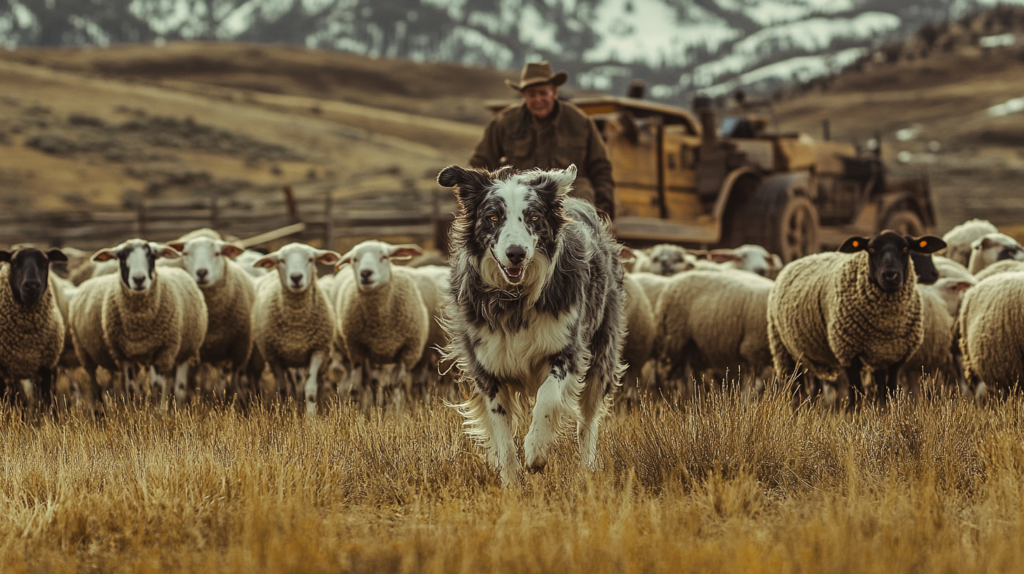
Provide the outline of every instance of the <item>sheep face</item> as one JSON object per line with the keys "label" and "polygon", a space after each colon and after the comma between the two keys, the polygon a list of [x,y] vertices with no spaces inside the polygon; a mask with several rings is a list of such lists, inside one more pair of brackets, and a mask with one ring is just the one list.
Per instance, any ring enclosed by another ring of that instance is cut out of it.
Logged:
{"label": "sheep face", "polygon": [[947,246],[941,239],[931,236],[916,238],[900,235],[895,232],[886,230],[869,239],[861,237],[851,237],[838,250],[844,253],[854,253],[866,250],[868,253],[870,281],[885,293],[894,293],[901,290],[908,276],[910,252],[930,254]]}
{"label": "sheep face", "polygon": [[923,254],[915,252],[911,252],[911,257],[913,261],[918,283],[928,285],[935,283],[939,278],[939,272],[934,263],[932,256],[928,254]]}
{"label": "sheep face", "polygon": [[316,263],[333,264],[340,260],[340,255],[334,251],[317,249],[301,243],[291,243],[257,261],[253,266],[268,269],[277,269],[282,286],[288,291],[294,293],[301,293],[307,290],[315,281],[317,277]]}
{"label": "sheep face", "polygon": [[651,249],[652,272],[665,276],[671,276],[681,272],[693,269],[696,259],[694,255],[688,253],[685,249],[677,245],[667,244],[660,244]]}
{"label": "sheep face", "polygon": [[938,280],[932,285],[928,286],[929,289],[933,289],[943,301],[950,316],[954,318],[958,316],[960,304],[962,300],[964,292],[975,284],[975,282],[956,278],[944,278]]}
{"label": "sheep face", "polygon": [[369,292],[388,284],[391,278],[391,260],[407,260],[423,253],[422,249],[415,245],[393,245],[378,241],[366,241],[357,245],[339,259],[338,266],[346,264],[350,265],[359,290],[363,292]]}
{"label": "sheep face", "polygon": [[1024,250],[1018,242],[1010,236],[1000,233],[990,233],[974,241],[971,246],[973,251],[979,253],[986,266],[998,261],[1010,259],[1019,260],[1024,260]]}
{"label": "sheep face", "polygon": [[29,306],[36,304],[42,297],[48,287],[49,269],[50,264],[56,262],[66,262],[67,258],[60,250],[54,249],[45,253],[35,248],[22,248],[12,252],[0,251],[0,262],[6,262],[11,266],[8,279],[14,300],[20,305]]}
{"label": "sheep face", "polygon": [[[483,273],[487,282],[514,285],[522,284],[532,261],[540,254],[546,262],[553,257],[559,234],[566,223],[563,208],[564,199],[576,178],[577,169],[573,164],[564,170],[533,170],[517,172],[508,167],[493,173],[466,170],[456,165],[443,169],[438,178],[440,185],[454,187],[463,210],[456,223],[460,228],[471,230],[474,240],[467,243],[471,254],[482,268],[496,264],[495,278],[486,268]],[[542,275],[547,265],[542,263],[534,274]]]}
{"label": "sheep face", "polygon": [[152,286],[155,275],[156,260],[160,258],[176,259],[180,257],[180,253],[168,245],[137,239],[132,239],[112,248],[105,249],[98,252],[91,258],[96,262],[100,262],[118,260],[122,282],[127,288],[129,292],[139,294],[148,292]]}
{"label": "sheep face", "polygon": [[200,287],[215,285],[222,279],[225,273],[227,259],[233,259],[242,253],[243,249],[222,240],[205,237],[199,237],[183,242],[173,242],[168,245],[182,253],[182,262],[185,269]]}
{"label": "sheep face", "polygon": [[769,272],[781,270],[782,265],[781,258],[768,252],[764,247],[758,245],[746,244],[733,249],[720,249],[712,250],[709,254],[709,259],[718,263],[729,263],[736,269],[752,272],[762,276],[767,276]]}

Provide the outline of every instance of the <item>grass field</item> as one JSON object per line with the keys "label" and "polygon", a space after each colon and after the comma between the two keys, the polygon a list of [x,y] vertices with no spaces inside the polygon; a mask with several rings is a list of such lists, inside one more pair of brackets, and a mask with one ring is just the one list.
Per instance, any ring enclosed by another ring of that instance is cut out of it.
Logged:
{"label": "grass field", "polygon": [[463,435],[455,411],[439,403],[399,416],[364,413],[337,403],[317,420],[307,420],[286,407],[240,414],[229,409],[202,407],[165,415],[124,406],[97,421],[71,411],[40,419],[4,408],[0,418],[0,572],[556,572],[1017,572],[1024,561],[1024,461],[1021,399],[981,407],[934,392],[920,401],[896,400],[887,412],[833,413],[813,405],[793,409],[785,397],[771,390],[761,401],[747,403],[737,394],[711,395],[676,409],[659,404],[609,416],[600,434],[599,471],[580,470],[575,443],[568,434],[559,441],[547,470],[507,490]]}

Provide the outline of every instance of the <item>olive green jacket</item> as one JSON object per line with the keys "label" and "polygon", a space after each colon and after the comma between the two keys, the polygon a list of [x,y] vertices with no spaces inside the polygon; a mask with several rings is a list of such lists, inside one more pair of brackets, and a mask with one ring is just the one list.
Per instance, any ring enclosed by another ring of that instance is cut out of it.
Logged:
{"label": "olive green jacket", "polygon": [[469,163],[473,167],[495,170],[505,165],[512,165],[516,170],[541,169],[563,169],[574,163],[579,171],[572,196],[588,200],[611,217],[615,216],[614,187],[611,165],[604,142],[594,122],[581,110],[568,102],[557,101],[551,118],[544,121],[537,121],[524,103],[510,106],[498,113],[488,126]]}

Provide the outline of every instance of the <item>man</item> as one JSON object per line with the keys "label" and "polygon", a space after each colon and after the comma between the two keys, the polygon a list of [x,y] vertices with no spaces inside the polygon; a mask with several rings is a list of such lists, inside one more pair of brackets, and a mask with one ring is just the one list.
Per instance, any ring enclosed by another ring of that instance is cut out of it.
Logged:
{"label": "man", "polygon": [[558,100],[558,88],[567,81],[567,72],[554,73],[548,61],[525,64],[518,84],[506,79],[507,85],[521,93],[525,102],[504,108],[489,124],[469,163],[474,167],[494,170],[508,164],[520,170],[537,168],[546,169],[563,169],[574,163],[579,171],[571,196],[589,201],[613,220],[615,215],[614,186],[611,166],[603,140],[594,123],[585,113],[570,103]]}

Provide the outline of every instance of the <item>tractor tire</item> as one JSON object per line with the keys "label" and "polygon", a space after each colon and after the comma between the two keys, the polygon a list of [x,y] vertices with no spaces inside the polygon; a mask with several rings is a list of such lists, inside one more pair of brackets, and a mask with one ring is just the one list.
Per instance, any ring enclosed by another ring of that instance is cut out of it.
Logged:
{"label": "tractor tire", "polygon": [[917,213],[909,209],[903,208],[891,210],[885,218],[880,230],[892,230],[902,235],[914,237],[920,237],[926,233],[925,227],[921,219]]}
{"label": "tractor tire", "polygon": [[818,213],[812,201],[804,195],[790,193],[784,186],[786,182],[769,180],[757,190],[749,200],[733,214],[732,227],[743,234],[745,243],[755,243],[780,256],[785,264],[803,256],[819,252],[821,248],[818,236],[819,224]]}

